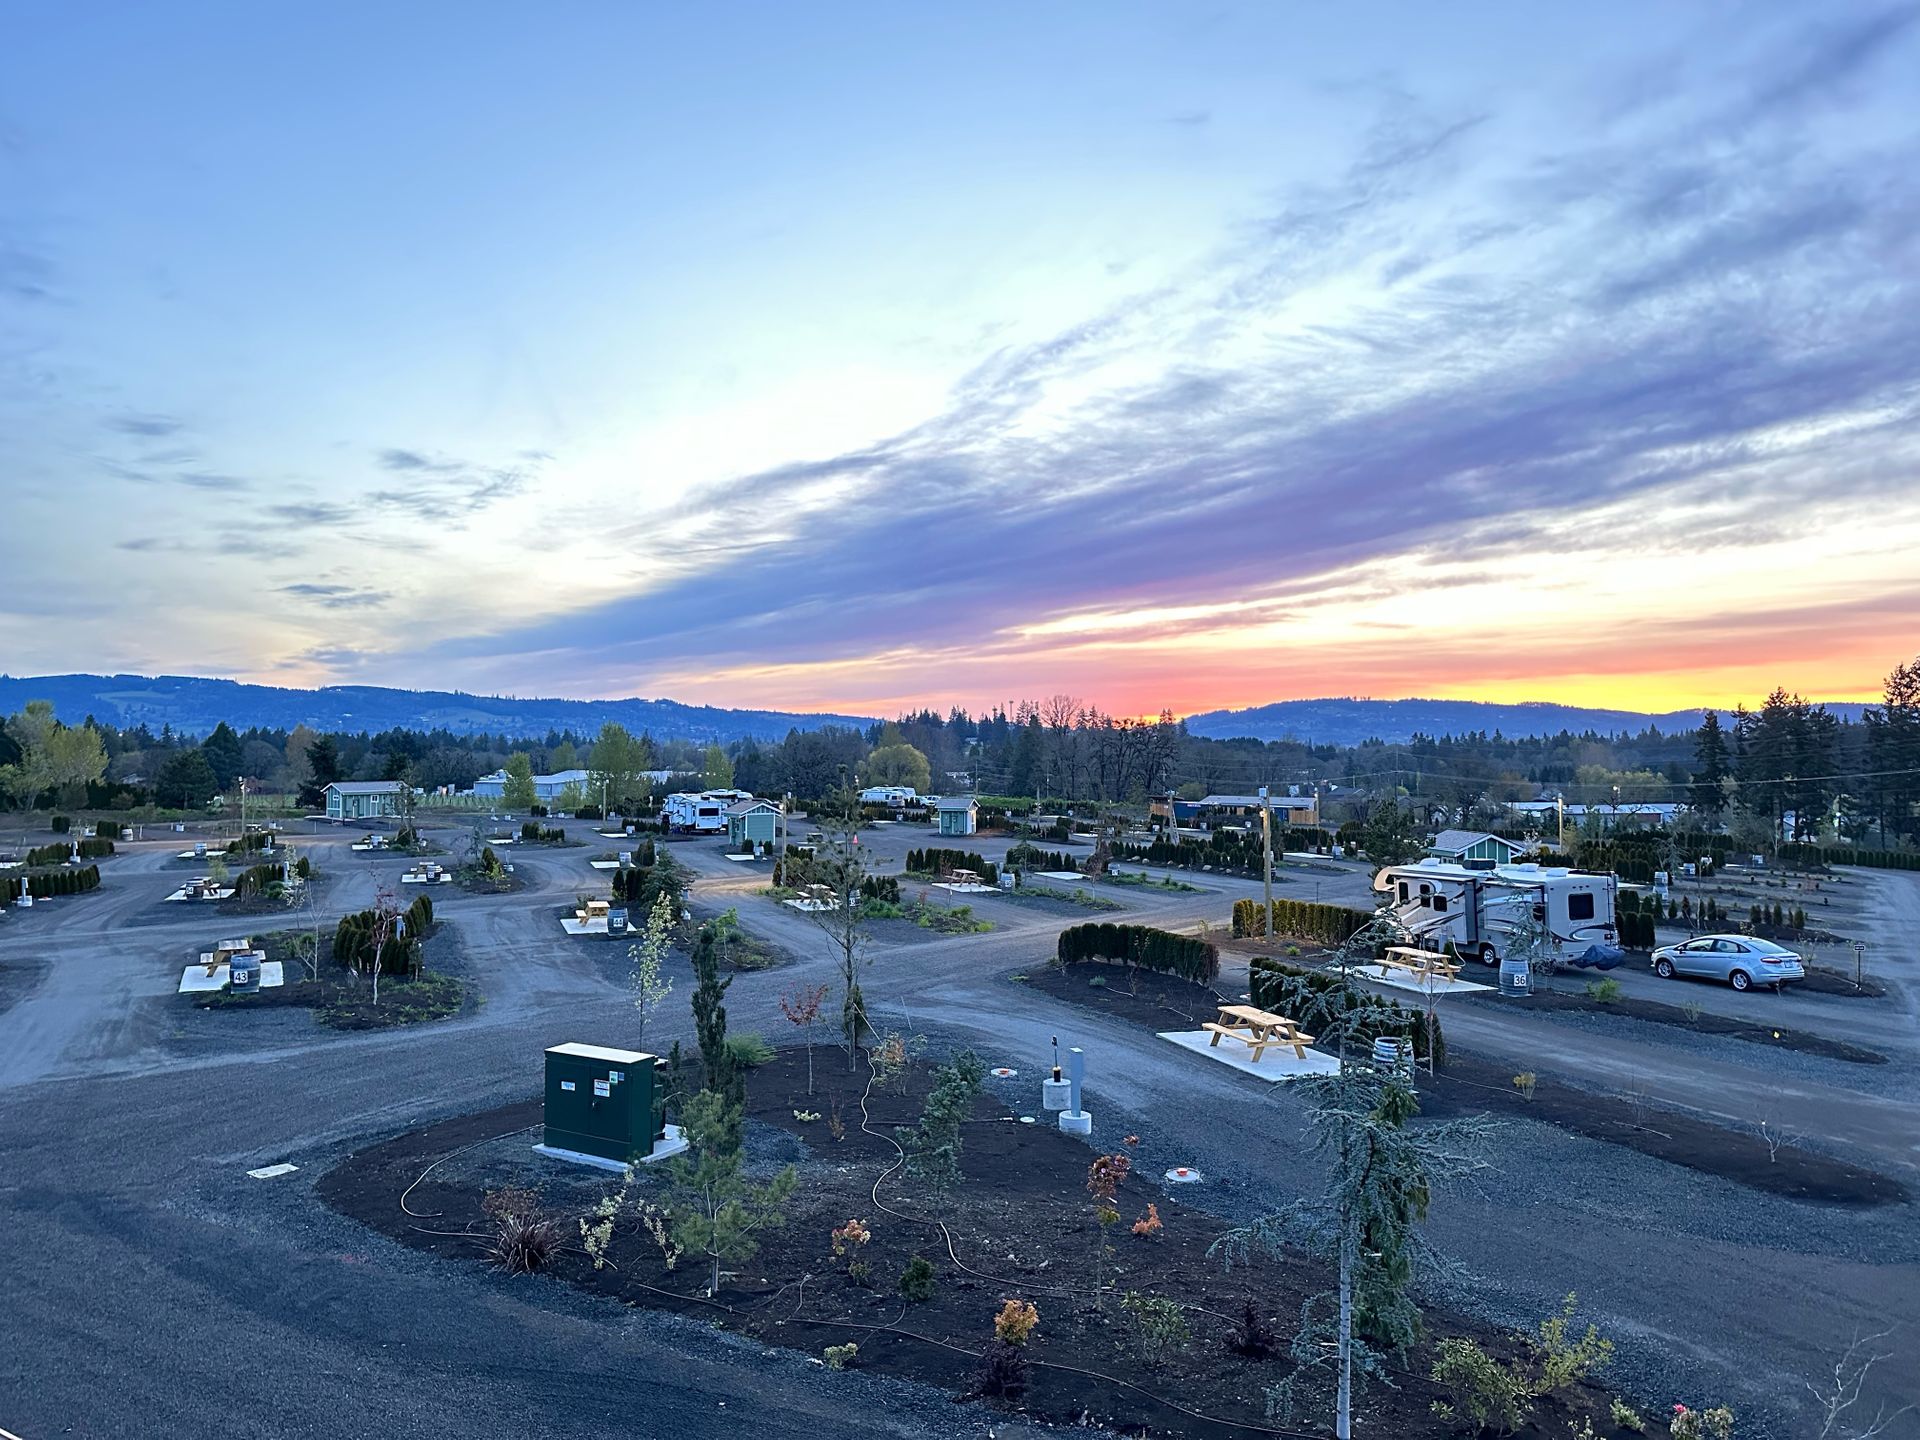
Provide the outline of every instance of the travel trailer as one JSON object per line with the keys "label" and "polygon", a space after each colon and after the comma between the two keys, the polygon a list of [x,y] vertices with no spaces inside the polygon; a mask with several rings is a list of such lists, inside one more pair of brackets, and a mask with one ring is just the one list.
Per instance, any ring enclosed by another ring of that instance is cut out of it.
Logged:
{"label": "travel trailer", "polygon": [[753,799],[750,792],[733,789],[717,789],[698,793],[682,792],[667,796],[663,804],[662,815],[669,829],[678,833],[718,834],[728,830],[727,813],[729,807],[740,801]]}
{"label": "travel trailer", "polygon": [[1624,957],[1617,943],[1616,915],[1617,879],[1610,874],[1528,864],[1458,863],[1430,857],[1417,863],[1384,868],[1374,877],[1373,890],[1388,895],[1393,915],[1420,948],[1441,951],[1451,946],[1458,955],[1493,967],[1531,932],[1541,938],[1545,959],[1582,968],[1611,969]]}

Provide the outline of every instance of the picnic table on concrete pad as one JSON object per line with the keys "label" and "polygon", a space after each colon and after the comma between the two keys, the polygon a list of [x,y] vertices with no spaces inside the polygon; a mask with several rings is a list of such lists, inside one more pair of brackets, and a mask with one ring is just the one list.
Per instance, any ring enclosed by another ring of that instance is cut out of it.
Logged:
{"label": "picnic table on concrete pad", "polygon": [[1250,1046],[1254,1062],[1260,1060],[1266,1048],[1272,1045],[1290,1046],[1298,1059],[1306,1059],[1306,1048],[1316,1037],[1306,1034],[1292,1019],[1247,1005],[1220,1005],[1217,1020],[1202,1027],[1213,1034],[1208,1047],[1216,1047],[1222,1037],[1235,1039]]}
{"label": "picnic table on concrete pad", "polygon": [[1379,963],[1384,968],[1402,969],[1418,977],[1430,980],[1437,979],[1452,981],[1458,978],[1459,962],[1442,953],[1405,946],[1389,946]]}

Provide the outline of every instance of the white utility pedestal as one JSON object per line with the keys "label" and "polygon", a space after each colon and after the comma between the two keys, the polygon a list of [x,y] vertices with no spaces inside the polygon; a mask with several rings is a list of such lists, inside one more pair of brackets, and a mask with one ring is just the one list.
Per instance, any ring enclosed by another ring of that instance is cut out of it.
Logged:
{"label": "white utility pedestal", "polygon": [[1060,1113],[1058,1123],[1064,1133],[1086,1136],[1092,1133],[1092,1116],[1083,1106],[1082,1089],[1084,1081],[1084,1051],[1077,1046],[1068,1051],[1067,1075],[1066,1084],[1069,1091],[1067,1108]]}

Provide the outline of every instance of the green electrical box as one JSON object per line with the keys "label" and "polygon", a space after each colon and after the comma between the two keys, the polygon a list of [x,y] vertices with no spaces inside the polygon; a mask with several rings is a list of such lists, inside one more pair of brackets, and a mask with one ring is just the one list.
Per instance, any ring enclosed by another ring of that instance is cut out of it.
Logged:
{"label": "green electrical box", "polygon": [[570,1042],[545,1050],[545,1146],[551,1149],[570,1151],[625,1163],[647,1157],[666,1132],[667,1060],[648,1054]]}

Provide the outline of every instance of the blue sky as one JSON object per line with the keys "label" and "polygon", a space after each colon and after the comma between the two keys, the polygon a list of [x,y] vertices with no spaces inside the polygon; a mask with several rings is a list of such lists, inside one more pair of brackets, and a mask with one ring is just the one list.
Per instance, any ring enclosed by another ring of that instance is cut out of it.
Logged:
{"label": "blue sky", "polygon": [[855,708],[1075,690],[1122,712],[1346,692],[1724,703],[1783,683],[1834,698],[1863,695],[1916,644],[1920,370],[1920,13],[1912,6],[1021,7],[291,6],[13,6],[0,65],[0,664],[12,672],[121,669]]}

